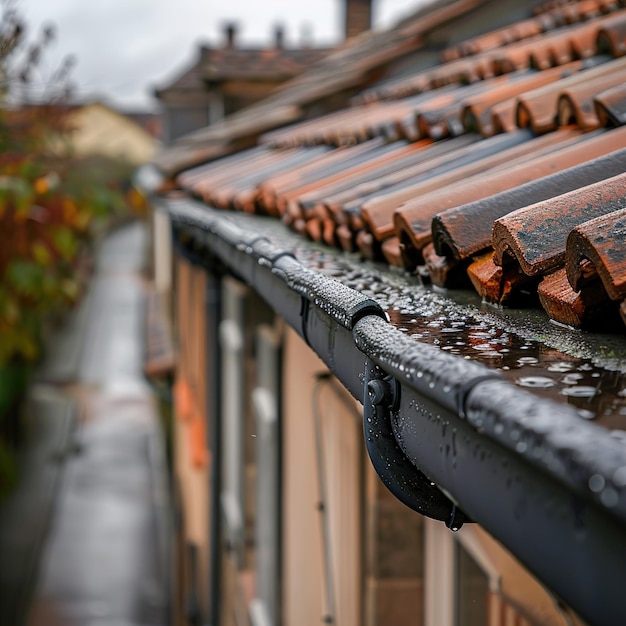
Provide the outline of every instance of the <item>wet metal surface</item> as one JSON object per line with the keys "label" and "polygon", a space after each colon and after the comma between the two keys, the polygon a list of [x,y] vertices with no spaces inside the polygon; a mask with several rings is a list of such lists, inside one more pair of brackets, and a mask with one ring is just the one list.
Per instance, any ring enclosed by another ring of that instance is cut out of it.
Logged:
{"label": "wet metal surface", "polygon": [[343,253],[302,240],[270,220],[251,216],[228,215],[244,228],[251,228],[267,237],[278,246],[292,252],[305,266],[335,279],[377,302],[390,315],[392,323],[403,332],[420,342],[438,346],[442,350],[495,368],[516,385],[530,389],[539,396],[578,407],[582,419],[591,419],[611,430],[626,430],[626,337],[615,335],[591,334],[557,325],[548,321],[544,314],[537,310],[500,309],[483,304],[473,293],[458,290],[446,292],[422,286],[418,277],[374,263],[362,262],[357,255]]}
{"label": "wet metal surface", "polygon": [[[533,390],[549,391],[553,386],[549,376],[521,376],[512,383],[504,378],[505,369],[487,368],[469,354],[449,354],[443,344],[414,338],[409,332],[443,325],[485,334],[474,339],[491,352],[498,352],[489,336],[501,339],[498,330],[526,339],[524,345],[514,346],[521,355],[528,354],[530,341],[519,333],[528,332],[535,343],[548,343],[556,338],[545,321],[530,313],[502,328],[468,303],[454,303],[422,288],[405,275],[377,270],[375,266],[293,239],[258,218],[248,222],[184,201],[172,201],[167,205],[174,222],[179,252],[193,263],[204,263],[213,253],[252,285],[300,334],[357,399],[363,397],[369,359],[381,369],[379,376],[392,375],[401,394],[385,396],[391,401],[393,438],[415,466],[454,498],[462,510],[481,523],[587,620],[612,626],[623,614],[623,596],[619,581],[625,580],[623,522],[626,518],[626,460],[622,428],[605,424],[566,401],[571,396],[590,397],[592,384],[580,384],[575,392],[555,393],[548,401]],[[554,375],[565,374],[575,350],[566,338],[587,342],[583,335],[568,331],[562,335]],[[379,307],[413,317],[391,324],[373,311]],[[611,359],[622,367],[626,362],[624,341]],[[520,366],[531,366],[541,359],[516,355]],[[364,437],[386,434],[368,431],[367,413],[364,423]],[[582,362],[575,375],[589,371]],[[388,455],[385,468],[395,461]],[[604,371],[611,360],[604,356]]]}
{"label": "wet metal surface", "polygon": [[78,396],[82,404],[82,423],[77,433],[78,451],[67,463],[66,471],[31,613],[30,626],[105,624],[153,625],[166,623],[167,580],[161,542],[162,516],[165,499],[160,451],[160,434],[154,401],[142,375],[143,309],[143,287],[139,273],[143,264],[146,233],[141,224],[135,223],[114,232],[103,243],[93,284],[93,305],[87,331]]}

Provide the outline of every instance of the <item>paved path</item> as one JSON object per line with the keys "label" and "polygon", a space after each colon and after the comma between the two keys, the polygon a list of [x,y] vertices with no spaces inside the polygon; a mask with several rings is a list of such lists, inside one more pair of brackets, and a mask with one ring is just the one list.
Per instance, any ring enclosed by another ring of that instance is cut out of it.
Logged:
{"label": "paved path", "polygon": [[80,402],[81,420],[77,435],[80,451],[67,462],[56,513],[41,568],[38,586],[28,626],[131,626],[155,626],[167,623],[167,569],[163,522],[166,518],[165,479],[161,439],[154,398],[142,375],[144,286],[141,275],[146,241],[145,229],[138,222],[119,229],[105,240],[99,252],[96,274],[92,284],[78,383],[73,392]]}

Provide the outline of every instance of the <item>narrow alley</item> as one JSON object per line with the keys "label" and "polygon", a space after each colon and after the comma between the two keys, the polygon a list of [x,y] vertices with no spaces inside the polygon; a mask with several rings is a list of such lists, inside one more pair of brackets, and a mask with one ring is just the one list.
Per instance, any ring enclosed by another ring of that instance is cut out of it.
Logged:
{"label": "narrow alley", "polygon": [[[83,317],[84,330],[80,349],[78,379],[71,389],[78,413],[73,454],[66,461],[46,548],[43,555],[29,622],[31,626],[77,626],[96,624],[151,626],[166,623],[167,607],[166,526],[166,483],[161,435],[154,396],[142,375],[144,323],[144,280],[142,275],[147,239],[143,224],[135,222],[115,231],[106,238],[101,246]],[[40,384],[39,394],[46,389],[45,382]],[[67,329],[76,336],[76,329]]]}

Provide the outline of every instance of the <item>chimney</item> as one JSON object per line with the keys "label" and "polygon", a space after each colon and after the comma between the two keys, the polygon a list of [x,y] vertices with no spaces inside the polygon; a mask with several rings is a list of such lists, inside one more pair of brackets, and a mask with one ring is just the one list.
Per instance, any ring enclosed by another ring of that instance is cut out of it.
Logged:
{"label": "chimney", "polygon": [[225,42],[224,47],[228,49],[233,49],[237,46],[235,42],[237,31],[237,25],[232,22],[225,24],[224,28]]}
{"label": "chimney", "polygon": [[283,25],[277,24],[274,29],[275,43],[275,48],[279,50],[284,49],[285,37],[285,31]]}
{"label": "chimney", "polygon": [[301,26],[301,37],[300,48],[308,48],[312,47],[313,39],[313,31],[312,27],[310,23],[303,23]]}
{"label": "chimney", "polygon": [[345,33],[346,39],[357,35],[367,30],[371,29],[372,23],[372,0],[344,0],[345,4]]}

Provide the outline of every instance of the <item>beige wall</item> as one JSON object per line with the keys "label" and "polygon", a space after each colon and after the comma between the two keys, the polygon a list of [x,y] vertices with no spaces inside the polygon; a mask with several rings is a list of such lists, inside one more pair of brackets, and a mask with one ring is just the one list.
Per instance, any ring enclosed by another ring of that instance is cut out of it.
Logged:
{"label": "beige wall", "polygon": [[[283,616],[285,625],[318,626],[334,604],[334,624],[350,626],[362,623],[362,486],[363,474],[360,411],[357,404],[338,383],[328,380],[318,384],[317,393],[315,375],[328,370],[293,330],[287,330],[284,344],[283,467],[284,476],[283,519],[284,558],[283,567]],[[333,602],[329,602],[325,555],[324,520],[319,509],[321,498],[316,448],[316,416],[323,454],[324,512],[327,516],[326,545],[330,547],[330,556]],[[314,393],[318,400],[318,415],[314,414]]]}
{"label": "beige wall", "polygon": [[74,151],[78,156],[101,155],[116,159],[122,159],[132,164],[139,165],[149,162],[154,156],[159,143],[133,121],[102,104],[94,103],[80,108],[72,114],[71,123],[74,130],[72,134],[72,143]]}
{"label": "beige wall", "polygon": [[[460,533],[467,532],[472,532],[475,536],[477,543],[483,551],[486,558],[490,561],[501,577],[501,596],[506,603],[513,607],[534,626],[562,626],[567,623],[563,612],[557,605],[556,597],[550,594],[542,584],[507,550],[478,525],[473,525],[468,529],[461,529]],[[573,613],[569,613],[570,623],[583,626],[583,622],[578,619]]]}
{"label": "beige wall", "polygon": [[[205,273],[181,259],[177,259],[176,274],[177,321],[179,345],[177,384],[182,380],[189,386],[191,401],[191,412],[181,415],[180,406],[175,407],[173,431],[174,445],[174,472],[179,492],[178,496],[183,509],[183,525],[180,538],[182,550],[176,555],[183,580],[179,580],[179,597],[184,601],[189,589],[189,568],[187,546],[191,542],[198,547],[198,585],[199,599],[204,615],[208,609],[209,509],[210,462],[204,445],[206,429],[206,386],[204,380],[206,366],[204,310]],[[185,606],[178,606],[178,619]]]}
{"label": "beige wall", "polygon": [[325,366],[319,358],[310,351],[293,330],[289,329],[286,334],[284,347],[283,450],[283,494],[283,550],[284,554],[283,573],[283,591],[284,623],[305,626],[319,626],[321,617],[325,610],[322,585],[323,575],[323,546],[317,504],[319,500],[319,492],[317,483],[313,420],[310,400],[312,379],[317,372],[325,370]]}

